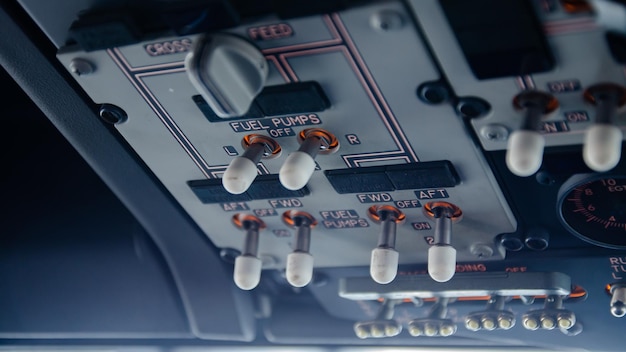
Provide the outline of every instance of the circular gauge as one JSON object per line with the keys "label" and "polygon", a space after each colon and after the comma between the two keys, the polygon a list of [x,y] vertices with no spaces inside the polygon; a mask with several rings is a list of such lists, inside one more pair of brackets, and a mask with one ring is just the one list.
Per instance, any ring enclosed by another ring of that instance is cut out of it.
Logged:
{"label": "circular gauge", "polygon": [[562,222],[571,233],[588,242],[604,247],[618,249],[626,249],[626,175],[579,175],[571,178],[563,185],[559,193],[557,209]]}

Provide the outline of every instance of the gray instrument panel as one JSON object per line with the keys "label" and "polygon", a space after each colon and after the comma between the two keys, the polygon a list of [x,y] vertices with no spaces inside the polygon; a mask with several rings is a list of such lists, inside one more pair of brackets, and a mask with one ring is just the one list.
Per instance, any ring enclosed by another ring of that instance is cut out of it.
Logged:
{"label": "gray instrument panel", "polygon": [[[151,45],[184,40],[193,42],[197,37],[161,38],[130,46],[86,53],[74,48],[63,48],[58,57],[67,68],[75,57],[89,60],[97,68],[93,74],[74,77],[95,102],[116,104],[129,115],[127,122],[114,126],[217,247],[241,249],[244,234],[232,225],[231,218],[236,212],[254,213],[261,216],[268,226],[261,234],[259,251],[266,268],[284,268],[284,261],[291,248],[293,233],[281,220],[282,212],[292,209],[310,212],[320,224],[312,231],[311,250],[316,267],[369,266],[370,250],[376,246],[379,226],[367,217],[367,208],[374,204],[405,205],[406,223],[398,227],[397,247],[401,264],[425,262],[433,225],[415,205],[417,199],[422,205],[431,199],[419,199],[414,190],[386,192],[393,200],[384,195],[337,194],[324,176],[323,170],[442,160],[451,160],[460,176],[461,184],[445,189],[449,201],[461,207],[465,218],[453,227],[452,245],[458,250],[458,261],[476,260],[470,249],[477,244],[491,246],[494,254],[486,260],[503,260],[504,252],[493,243],[496,235],[516,231],[516,222],[478,146],[473,143],[463,122],[449,105],[428,105],[418,99],[415,92],[420,83],[439,80],[440,76],[407,8],[400,2],[386,2],[352,9],[340,13],[284,21],[274,18],[229,30],[254,41],[267,58],[270,68],[267,85],[313,80],[319,82],[332,104],[326,111],[305,113],[321,123],[311,126],[300,116],[274,116],[262,119],[209,122],[190,98],[197,93],[187,78],[183,63],[187,50],[170,54],[150,55]],[[623,81],[622,68],[610,59],[606,48],[594,48],[594,60],[580,60],[584,53],[575,55],[580,36],[589,37],[588,43],[600,43],[601,29],[596,26],[558,27],[560,22],[575,21],[558,13],[545,16],[549,42],[555,52],[557,70],[526,77],[477,81],[472,75],[435,0],[409,2],[455,93],[460,96],[480,96],[493,106],[488,116],[471,121],[478,137],[485,125],[498,124],[511,131],[520,124],[520,116],[511,106],[511,98],[530,83],[541,89],[549,83],[577,79],[583,87],[601,80]],[[203,204],[188,186],[187,181],[220,177],[235,152],[242,154],[241,138],[249,132],[273,136],[283,149],[283,157],[262,161],[261,171],[268,174],[277,174],[287,154],[299,148],[294,134],[307,127],[321,127],[335,134],[342,144],[338,153],[316,157],[319,167],[308,184],[311,194],[297,199],[254,200],[245,203]],[[568,123],[570,132],[547,134],[547,145],[581,144],[583,130],[590,122]],[[553,117],[554,121],[564,120],[562,112],[588,110],[580,98],[581,92],[559,94],[561,113]],[[253,30],[268,25],[285,25],[292,30],[289,35],[259,40]],[[478,138],[486,150],[506,149],[506,142]],[[392,15],[394,26],[380,28],[380,18]],[[603,68],[601,77],[598,70],[589,70],[589,64]],[[430,197],[444,193],[431,190]],[[576,23],[592,20],[583,18]]]}

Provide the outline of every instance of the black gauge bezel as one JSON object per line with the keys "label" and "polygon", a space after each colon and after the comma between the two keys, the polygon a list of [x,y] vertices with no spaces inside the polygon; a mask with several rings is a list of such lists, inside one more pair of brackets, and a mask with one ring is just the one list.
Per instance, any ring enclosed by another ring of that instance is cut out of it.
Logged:
{"label": "black gauge bezel", "polygon": [[571,224],[572,220],[568,220],[564,212],[565,201],[575,189],[584,184],[593,183],[608,179],[622,179],[626,180],[626,175],[620,174],[583,174],[573,176],[564,183],[558,193],[556,208],[559,220],[561,223],[570,233],[586,242],[602,247],[613,249],[618,249],[622,250],[626,249],[626,230],[621,241],[617,242],[615,240],[616,237],[610,234],[597,233],[590,235],[587,228],[580,228],[580,224]]}

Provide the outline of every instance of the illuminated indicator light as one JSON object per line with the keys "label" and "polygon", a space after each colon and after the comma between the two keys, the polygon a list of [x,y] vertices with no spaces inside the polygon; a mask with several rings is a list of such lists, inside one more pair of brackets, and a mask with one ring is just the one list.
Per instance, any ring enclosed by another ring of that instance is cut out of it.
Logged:
{"label": "illuminated indicator light", "polygon": [[558,320],[558,325],[560,328],[567,329],[571,328],[574,324],[570,318],[564,317],[559,317]]}
{"label": "illuminated indicator light", "polygon": [[400,330],[398,326],[392,325],[387,325],[385,328],[385,333],[388,337],[392,337],[398,335],[400,332]]}
{"label": "illuminated indicator light", "polygon": [[438,330],[436,326],[432,324],[425,324],[424,329],[424,335],[429,337],[436,336],[438,332]]}
{"label": "illuminated indicator light", "polygon": [[491,331],[496,329],[497,325],[496,326],[496,321],[491,317],[484,317],[482,320],[482,327],[486,330]]}
{"label": "illuminated indicator light", "polygon": [[481,329],[481,325],[479,320],[475,318],[468,318],[465,323],[466,328],[469,330],[473,331],[477,331]]}
{"label": "illuminated indicator light", "polygon": [[524,114],[523,121],[520,129],[515,131],[510,135],[507,146],[506,159],[507,166],[512,173],[521,177],[527,177],[537,172],[542,163],[543,154],[545,143],[545,139],[539,132],[541,119],[554,112],[558,109],[559,104],[555,97],[547,93],[532,90],[528,90],[517,95],[513,101],[513,106],[518,110],[523,110]]}
{"label": "illuminated indicator light", "polygon": [[453,335],[456,331],[456,330],[455,326],[447,324],[445,324],[440,327],[439,334],[444,337]]}
{"label": "illuminated indicator light", "polygon": [[556,323],[554,319],[554,318],[547,316],[543,316],[541,319],[541,326],[543,329],[550,330],[554,329],[556,327]]}
{"label": "illuminated indicator light", "polygon": [[370,332],[372,337],[376,338],[380,338],[385,336],[385,334],[384,330],[379,327],[380,326],[373,324],[370,328]]}
{"label": "illuminated indicator light", "polygon": [[537,320],[537,319],[530,317],[526,317],[523,321],[523,325],[526,329],[531,330],[537,330],[539,327],[539,323]]}

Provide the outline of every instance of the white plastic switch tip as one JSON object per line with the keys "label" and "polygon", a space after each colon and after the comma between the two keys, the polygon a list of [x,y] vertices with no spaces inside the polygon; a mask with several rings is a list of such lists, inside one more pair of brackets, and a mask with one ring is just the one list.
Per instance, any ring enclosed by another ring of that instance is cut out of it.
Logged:
{"label": "white plastic switch tip", "polygon": [[432,279],[438,282],[448,282],[454,275],[456,267],[456,251],[452,246],[446,245],[434,245],[429,248],[428,257],[428,273]]}
{"label": "white plastic switch tip", "polygon": [[509,138],[506,156],[506,163],[510,171],[514,174],[521,177],[526,177],[532,175],[538,171],[542,163],[543,154],[545,143],[544,137],[537,131],[519,130],[512,133]]}
{"label": "white plastic switch tip", "polygon": [[256,287],[260,281],[262,266],[262,261],[256,257],[248,255],[240,255],[235,259],[233,276],[235,284],[242,290],[250,290]]}
{"label": "white plastic switch tip", "polygon": [[222,177],[222,184],[227,191],[232,194],[240,194],[246,191],[250,186],[256,177],[257,175],[257,166],[249,158],[238,156],[232,160]]}
{"label": "white plastic switch tip", "polygon": [[288,283],[295,287],[303,287],[309,284],[313,275],[313,256],[308,253],[302,252],[294,252],[287,255],[286,272],[286,276]]}
{"label": "white plastic switch tip", "polygon": [[298,190],[304,187],[310,179],[315,169],[315,161],[309,154],[299,151],[295,151],[288,156],[281,168],[279,174],[279,178],[282,185],[289,190]]}
{"label": "white plastic switch tip", "polygon": [[399,254],[396,250],[389,248],[374,248],[371,253],[370,274],[374,281],[380,284],[387,284],[394,280],[397,274],[399,258]]}
{"label": "white plastic switch tip", "polygon": [[586,131],[583,150],[583,158],[588,167],[595,171],[600,172],[611,170],[619,163],[621,155],[621,147],[623,135],[621,131],[618,127],[608,124],[595,124]]}

